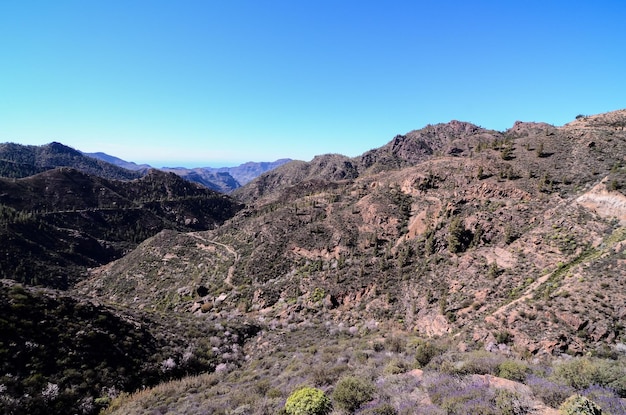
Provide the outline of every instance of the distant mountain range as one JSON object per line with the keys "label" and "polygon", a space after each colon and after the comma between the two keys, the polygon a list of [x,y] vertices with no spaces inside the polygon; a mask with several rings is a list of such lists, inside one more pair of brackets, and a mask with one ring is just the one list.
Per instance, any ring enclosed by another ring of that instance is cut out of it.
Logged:
{"label": "distant mountain range", "polygon": [[211,189],[225,193],[229,193],[236,189],[245,185],[257,177],[264,173],[274,169],[292,160],[290,159],[280,159],[273,162],[248,162],[235,167],[223,167],[219,168],[205,167],[188,169],[179,167],[173,168],[162,168],[161,170],[174,173],[190,181],[201,184]]}
{"label": "distant mountain range", "polygon": [[[139,178],[147,174],[153,167],[146,164],[136,164],[102,152],[84,153],[57,142],[53,142],[42,146],[24,145],[13,143],[0,143],[0,177],[15,178],[21,178],[26,177],[59,167],[71,167],[86,173],[108,179],[119,180],[131,180]],[[173,168],[163,168],[158,170],[174,173],[188,181],[200,184],[212,190],[224,193],[229,193],[249,182],[260,175],[292,160],[286,158],[270,162],[249,162],[239,166],[214,168],[210,167],[188,168],[177,167]]]}
{"label": "distant mountain range", "polygon": [[101,152],[96,152],[94,153],[81,153],[87,156],[101,160],[106,162],[123,168],[128,170],[137,171],[144,171],[148,170],[153,167],[147,164],[143,164],[139,165],[133,162],[129,162],[121,159],[117,157]]}
{"label": "distant mountain range", "polygon": [[[284,158],[271,162],[249,162],[233,167],[222,167],[218,168],[208,167],[189,168],[177,167],[168,167],[160,168],[160,170],[174,173],[189,181],[201,184],[210,189],[224,193],[229,193],[238,188],[243,186],[262,174],[293,160],[288,158]],[[83,153],[87,156],[95,158],[129,170],[144,172],[154,167],[146,164],[139,165],[133,162],[129,162],[121,159],[101,152],[95,153]]]}

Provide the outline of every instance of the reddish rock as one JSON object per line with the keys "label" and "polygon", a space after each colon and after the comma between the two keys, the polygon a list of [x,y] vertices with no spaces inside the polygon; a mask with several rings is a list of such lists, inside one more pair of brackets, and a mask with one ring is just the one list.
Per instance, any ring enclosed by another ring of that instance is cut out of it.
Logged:
{"label": "reddish rock", "polygon": [[558,315],[558,318],[567,324],[576,331],[578,331],[582,329],[588,324],[588,320],[584,320],[579,316],[574,314],[568,313],[562,313]]}

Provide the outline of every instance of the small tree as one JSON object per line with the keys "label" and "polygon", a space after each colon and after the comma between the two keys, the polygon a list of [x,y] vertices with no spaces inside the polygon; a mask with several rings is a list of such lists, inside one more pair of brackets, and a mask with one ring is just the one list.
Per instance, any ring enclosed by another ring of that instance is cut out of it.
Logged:
{"label": "small tree", "polygon": [[476,174],[477,179],[482,180],[484,177],[484,169],[482,165],[479,165],[478,167],[477,176]]}
{"label": "small tree", "polygon": [[415,353],[415,358],[420,367],[425,367],[432,359],[434,357],[443,353],[444,349],[438,346],[431,341],[422,341],[417,347]]}
{"label": "small tree", "polygon": [[454,216],[450,221],[448,227],[447,244],[448,250],[452,253],[459,253],[465,251],[469,247],[472,242],[474,235],[470,230],[465,228],[464,220],[459,216]]}
{"label": "small tree", "polygon": [[501,158],[504,160],[511,160],[513,157],[513,148],[511,144],[507,142],[501,149]]}
{"label": "small tree", "polygon": [[540,142],[538,146],[537,145],[535,152],[536,150],[536,155],[539,157],[544,157],[544,146],[542,142]]}
{"label": "small tree", "polygon": [[448,244],[448,248],[451,253],[458,253],[464,250],[464,241],[463,239],[465,230],[463,222],[460,217],[457,216],[452,219],[448,227],[448,236],[447,240]]}
{"label": "small tree", "polygon": [[285,410],[288,415],[326,415],[331,411],[332,405],[330,400],[321,389],[310,387],[303,387],[293,392],[288,398],[285,405]]}

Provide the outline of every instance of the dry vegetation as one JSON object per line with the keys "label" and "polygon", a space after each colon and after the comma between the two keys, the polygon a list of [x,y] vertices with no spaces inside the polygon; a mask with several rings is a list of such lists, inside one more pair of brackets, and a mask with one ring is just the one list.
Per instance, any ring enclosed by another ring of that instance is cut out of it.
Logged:
{"label": "dry vegetation", "polygon": [[[506,354],[478,350],[458,352],[449,340],[385,335],[378,331],[356,332],[336,328],[311,326],[304,329],[284,332],[280,337],[282,346],[260,354],[237,370],[217,372],[167,383],[114,400],[106,414],[182,413],[187,414],[269,414],[284,413],[285,402],[292,392],[303,386],[318,388],[331,398],[334,414],[351,413],[374,414],[524,414],[528,413],[557,414],[556,409],[570,396],[577,392],[587,396],[603,408],[605,414],[623,414],[626,410],[624,402],[626,367],[624,358],[609,363],[605,360],[587,357],[550,360],[522,359]],[[261,342],[277,334],[263,333],[256,342]]]}
{"label": "dry vegetation", "polygon": [[[96,269],[71,291],[71,295],[115,306],[121,312],[155,314],[182,326],[188,317],[223,334],[202,336],[220,361],[210,372],[165,383],[133,393],[130,387],[113,399],[107,413],[124,414],[262,414],[293,413],[298,406],[284,404],[301,385],[321,390],[333,405],[332,413],[394,414],[554,414],[570,395],[579,393],[610,414],[623,414],[626,394],[626,136],[623,112],[580,118],[561,129],[543,123],[517,123],[507,132],[498,132],[459,122],[430,126],[394,138],[389,144],[352,159],[337,155],[319,156],[310,163],[291,161],[234,192],[248,206],[215,230],[187,233],[169,230],[148,239],[123,258]],[[236,322],[260,329],[232,350],[232,332],[223,327]],[[314,413],[329,412],[321,405]],[[316,396],[311,389],[301,395]]]}

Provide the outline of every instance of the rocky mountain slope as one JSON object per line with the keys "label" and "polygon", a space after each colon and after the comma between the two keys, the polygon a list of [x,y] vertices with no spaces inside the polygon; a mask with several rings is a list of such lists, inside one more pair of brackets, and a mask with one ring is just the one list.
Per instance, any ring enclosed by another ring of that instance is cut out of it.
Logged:
{"label": "rocky mountain slope", "polygon": [[432,126],[396,137],[385,146],[352,159],[337,155],[318,156],[311,163],[291,162],[261,176],[233,194],[249,203],[247,208],[214,231],[183,234],[163,233],[142,243],[132,254],[94,272],[78,289],[80,293],[119,303],[196,315],[249,318],[267,327],[249,353],[260,358],[279,343],[273,331],[291,331],[311,340],[346,331],[356,338],[371,333],[400,333],[420,339],[447,338],[459,351],[484,350],[523,357],[548,358],[552,356],[619,353],[626,339],[625,327],[626,245],[626,130],[626,111],[581,118],[563,127],[519,122],[506,132],[488,131],[467,123],[454,122]]}
{"label": "rocky mountain slope", "polygon": [[[167,325],[208,324],[228,337],[225,321],[256,328],[234,350],[219,349],[229,342],[211,337],[212,351],[223,359],[213,372],[196,377],[186,377],[132,394],[114,394],[108,413],[283,414],[286,399],[301,385],[314,386],[332,398],[333,413],[394,414],[531,414],[554,414],[567,397],[577,392],[596,402],[605,414],[626,414],[626,162],[626,110],[580,118],[564,126],[519,122],[503,133],[460,122],[434,125],[399,136],[382,147],[353,158],[336,155],[318,156],[309,163],[293,161],[264,174],[232,194],[247,205],[211,230],[169,229],[148,238],[120,259],[90,270],[89,276],[64,295],[81,302],[111,308],[133,320],[160,316]],[[86,389],[82,399],[105,397]],[[182,356],[177,355],[167,365],[180,365]],[[156,349],[174,346],[170,339]],[[56,370],[45,376],[60,378]],[[20,385],[28,378],[20,371]],[[161,186],[155,194],[167,194]]]}
{"label": "rocky mountain slope", "polygon": [[205,319],[183,318],[125,310],[76,298],[57,291],[25,287],[8,280],[0,280],[0,370],[0,411],[4,414],[80,413],[85,414],[97,413],[121,392],[134,390],[171,379],[214,370],[221,365],[231,367],[243,360],[240,347],[259,329],[244,322],[231,321],[209,322]]}
{"label": "rocky mountain slope", "polygon": [[[106,285],[133,279],[145,265],[135,259],[156,248],[177,258],[157,266],[161,275],[179,275],[184,272],[178,261],[188,261],[206,246],[223,253],[193,279],[173,278],[178,285],[152,294],[161,299],[167,290],[192,289],[196,283],[209,287],[208,297],[195,300],[200,304],[225,294],[229,297],[219,305],[234,310],[239,303],[248,304],[252,313],[271,309],[280,303],[299,302],[322,293],[326,304],[321,310],[330,319],[355,325],[362,317],[354,311],[362,308],[376,320],[400,322],[403,329],[429,335],[442,335],[463,329],[467,341],[493,342],[493,332],[507,330],[532,353],[551,353],[556,350],[580,352],[621,337],[620,321],[625,315],[623,289],[623,229],[625,172],[623,148],[624,135],[607,130],[591,138],[573,126],[558,128],[519,123],[506,133],[482,135],[473,148],[463,150],[469,156],[445,155],[413,160],[404,160],[399,143],[383,147],[377,159],[400,159],[409,166],[373,173],[367,171],[376,163],[354,162],[367,170],[356,178],[336,180],[323,168],[353,163],[338,156],[321,157],[298,168],[303,178],[257,200],[256,204],[210,234],[175,236],[191,241],[185,244],[160,237],[150,241],[94,278],[106,298]],[[579,317],[584,292],[596,292],[605,306],[585,311],[586,318]],[[124,289],[127,300],[137,297],[150,308],[151,293]],[[292,163],[257,179],[250,187],[269,183]],[[407,135],[409,149],[423,132]],[[173,306],[177,309],[194,309],[193,301]],[[469,131],[472,139],[476,130],[465,126],[459,131]],[[593,268],[593,279],[581,276]],[[172,248],[183,245],[185,250],[173,252]],[[447,126],[437,126],[434,131],[446,130]],[[323,177],[308,172],[323,171]]]}
{"label": "rocky mountain slope", "polygon": [[88,267],[93,267],[107,263],[124,255],[145,239],[164,229],[176,229],[181,231],[206,230],[218,226],[240,209],[242,205],[225,196],[184,180],[175,175],[154,170],[140,179],[132,181],[115,181],[89,175],[70,168],[59,168],[21,179],[0,179],[0,234],[3,242],[0,246],[0,276],[31,284],[62,288],[67,288],[84,275]]}

